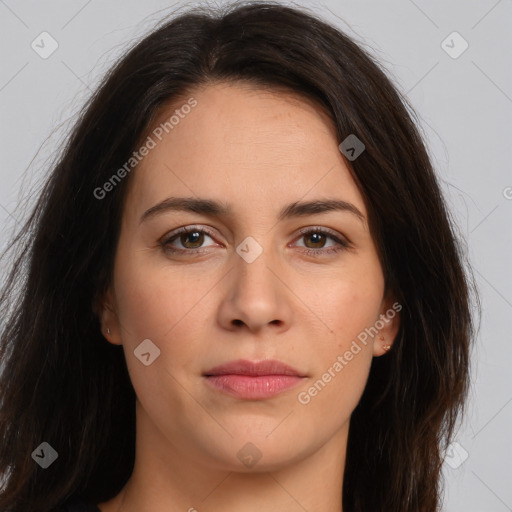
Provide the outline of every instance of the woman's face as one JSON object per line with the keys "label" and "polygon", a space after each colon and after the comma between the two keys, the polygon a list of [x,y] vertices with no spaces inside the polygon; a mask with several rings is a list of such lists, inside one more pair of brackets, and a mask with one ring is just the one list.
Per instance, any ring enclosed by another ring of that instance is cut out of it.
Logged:
{"label": "woman's face", "polygon": [[[235,471],[269,471],[306,458],[327,445],[341,452],[346,442],[350,417],[364,390],[373,356],[384,355],[383,345],[391,344],[398,328],[398,316],[380,323],[393,304],[384,300],[384,276],[368,226],[365,205],[339,149],[333,123],[316,106],[289,94],[251,89],[247,86],[218,84],[194,91],[195,106],[182,108],[186,100],[162,112],[149,135],[154,140],[131,177],[116,256],[113,284],[104,301],[113,306],[102,311],[103,333],[113,343],[122,345],[137,398],[138,441],[156,457],[179,456],[214,468]],[[299,376],[285,377],[277,366],[272,377],[237,376],[234,369],[224,371],[224,377],[207,377],[209,369],[236,360],[257,361],[275,359],[296,369]],[[191,209],[164,207],[170,197],[190,199]],[[226,207],[226,211],[194,208],[192,202],[204,200]],[[350,207],[327,209],[321,206],[322,201],[344,201]],[[161,128],[174,113],[171,130]],[[177,228],[191,227],[190,234],[176,233]],[[368,331],[378,323],[381,332]],[[300,205],[319,201],[318,207]]]}

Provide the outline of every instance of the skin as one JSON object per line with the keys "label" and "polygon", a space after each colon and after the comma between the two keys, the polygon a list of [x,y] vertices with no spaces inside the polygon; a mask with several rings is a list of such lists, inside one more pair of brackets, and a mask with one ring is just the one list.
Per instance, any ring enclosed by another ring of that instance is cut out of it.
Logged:
{"label": "skin", "polygon": [[[385,296],[383,273],[368,226],[365,205],[342,155],[332,121],[318,106],[291,93],[265,91],[239,84],[210,84],[189,94],[199,102],[142,161],[130,177],[112,283],[105,297],[101,321],[104,335],[110,343],[122,345],[137,398],[136,457],[133,475],[118,495],[98,506],[102,512],[181,511],[259,512],[269,510],[342,512],[341,494],[350,417],[364,390],[373,358],[385,354],[384,344],[391,345],[400,325],[397,313],[353,358],[308,404],[299,403],[298,394],[312,386],[350,347],[355,338],[390,309],[394,298]],[[266,400],[246,400],[229,396],[206,386],[202,374],[213,366],[239,358],[252,360],[279,359],[307,375],[298,386]],[[140,223],[142,213],[169,196],[210,198],[232,204],[233,214],[219,217],[188,212],[167,211]],[[349,211],[331,211],[278,221],[277,214],[289,202],[333,198],[353,203],[365,217],[363,221]],[[178,235],[168,246],[190,252],[182,255],[166,253],[160,244],[181,226],[209,227],[213,234],[197,238]],[[308,249],[326,251],[340,245],[328,236],[300,234],[299,228],[324,227],[352,245],[350,250],[313,255],[303,253]],[[146,367],[133,353],[144,339],[150,339],[160,350],[160,356]],[[239,256],[235,248],[250,235],[264,250],[251,264]],[[243,464],[236,453],[251,441],[262,456],[252,468]],[[169,118],[185,101],[162,110],[154,126]],[[195,247],[205,252],[193,255]]]}

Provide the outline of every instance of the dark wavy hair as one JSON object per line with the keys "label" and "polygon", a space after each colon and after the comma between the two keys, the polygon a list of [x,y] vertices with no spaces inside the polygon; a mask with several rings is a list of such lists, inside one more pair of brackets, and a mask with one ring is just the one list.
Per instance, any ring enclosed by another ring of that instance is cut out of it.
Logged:
{"label": "dark wavy hair", "polygon": [[[462,238],[446,205],[412,107],[367,50],[309,9],[268,2],[246,2],[217,8],[195,7],[163,21],[137,43],[110,69],[82,111],[27,218],[6,250],[15,252],[0,298],[2,317],[0,399],[0,509],[5,512],[48,512],[74,496],[97,504],[118,494],[132,473],[135,454],[135,396],[121,348],[106,342],[100,330],[97,303],[111,281],[128,176],[100,201],[92,194],[128,159],[163,107],[201,86],[216,83],[248,83],[262,88],[297,93],[315,102],[331,116],[340,142],[355,133],[367,149],[347,165],[364,199],[383,271],[386,289],[402,306],[400,327],[390,353],[373,359],[367,386],[351,417],[342,495],[343,512],[438,512],[442,499],[442,466],[444,453],[463,417],[470,384],[470,357],[475,328],[472,307],[473,295],[480,307],[474,277],[462,246]],[[45,470],[33,461],[32,452],[45,440],[58,452],[58,461]]]}

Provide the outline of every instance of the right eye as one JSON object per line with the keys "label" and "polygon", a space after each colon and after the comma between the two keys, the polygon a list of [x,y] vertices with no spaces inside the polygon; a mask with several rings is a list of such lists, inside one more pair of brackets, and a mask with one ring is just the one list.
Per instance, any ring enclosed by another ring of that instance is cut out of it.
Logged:
{"label": "right eye", "polygon": [[[193,253],[204,252],[199,250],[204,242],[205,235],[211,238],[212,234],[206,229],[193,226],[186,226],[172,232],[165,239],[162,243],[162,245],[165,251],[173,253]],[[177,248],[171,245],[171,244],[177,241],[181,244],[183,248]]]}

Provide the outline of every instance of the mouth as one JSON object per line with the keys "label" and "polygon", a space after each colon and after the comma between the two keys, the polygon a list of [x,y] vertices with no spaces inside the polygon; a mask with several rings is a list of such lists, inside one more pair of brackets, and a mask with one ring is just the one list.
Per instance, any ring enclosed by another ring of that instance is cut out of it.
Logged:
{"label": "mouth", "polygon": [[238,375],[253,376],[283,375],[290,376],[304,377],[307,376],[296,369],[278,360],[270,360],[252,361],[240,359],[211,368],[211,369],[202,374],[208,377],[213,376],[234,374]]}
{"label": "mouth", "polygon": [[304,380],[307,376],[296,369],[277,360],[250,361],[246,360],[236,360],[213,368],[204,373],[206,383],[213,389],[237,398],[257,400],[269,398],[296,386]]}

